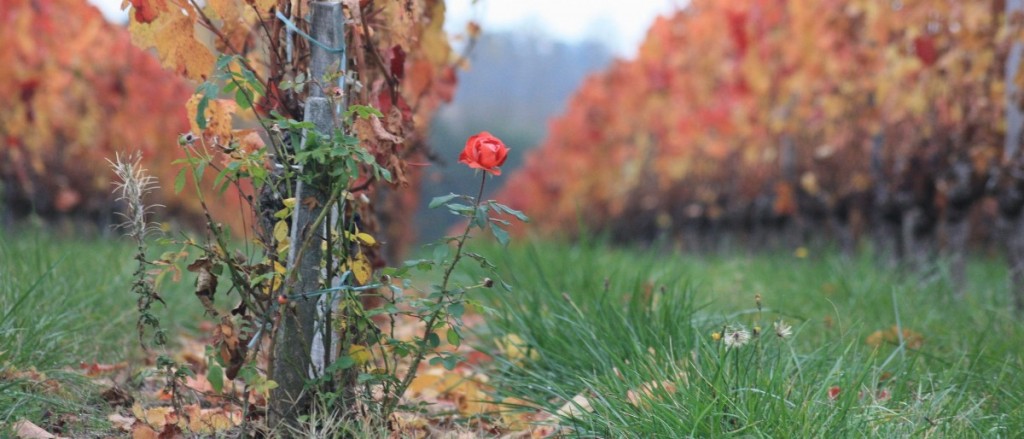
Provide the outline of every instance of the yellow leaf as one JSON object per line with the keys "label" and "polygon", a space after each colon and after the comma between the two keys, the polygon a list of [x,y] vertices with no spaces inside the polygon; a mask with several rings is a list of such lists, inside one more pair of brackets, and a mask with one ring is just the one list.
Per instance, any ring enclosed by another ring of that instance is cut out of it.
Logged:
{"label": "yellow leaf", "polygon": [[239,20],[240,16],[240,13],[243,9],[239,7],[240,5],[236,4],[235,0],[208,0],[208,9],[212,9],[216,17],[225,22],[233,22]]}
{"label": "yellow leaf", "polygon": [[370,262],[363,253],[359,253],[354,260],[350,260],[348,265],[359,284],[364,285],[369,281],[372,275],[372,266]]}
{"label": "yellow leaf", "polygon": [[262,15],[270,12],[271,8],[276,7],[277,0],[247,0],[247,3],[254,5],[258,12]]}
{"label": "yellow leaf", "polygon": [[130,20],[129,27],[133,42],[138,46],[154,48],[163,65],[190,79],[202,81],[209,77],[214,67],[216,59],[210,49],[195,38],[195,25],[196,15],[189,7],[189,15],[176,8],[170,8],[170,10],[162,11],[149,23],[138,22],[135,14],[129,14]]}
{"label": "yellow leaf", "polygon": [[355,235],[356,239],[370,246],[376,245],[376,240],[370,235],[364,232],[360,232]]}
{"label": "yellow leaf", "polygon": [[241,413],[237,411],[228,411],[223,408],[214,408],[204,409],[197,405],[190,405],[184,407],[188,422],[188,428],[190,432],[206,435],[212,435],[217,432],[224,431],[233,428],[241,423]]}
{"label": "yellow leaf", "polygon": [[361,366],[369,362],[372,356],[366,346],[358,345],[352,345],[349,349],[349,356],[354,360],[357,365]]}
{"label": "yellow leaf", "polygon": [[132,412],[135,417],[158,430],[163,428],[166,424],[175,422],[176,418],[173,407],[155,407],[147,409],[143,409],[141,405],[137,403],[132,406]]}
{"label": "yellow leaf", "polygon": [[288,239],[289,231],[287,222],[284,220],[279,220],[275,225],[273,231],[273,235],[275,239],[279,242],[283,242]]}
{"label": "yellow leaf", "polygon": [[225,99],[210,99],[204,112],[204,116],[206,121],[206,130],[200,130],[196,120],[199,104],[203,97],[198,94],[194,94],[186,103],[187,114],[190,125],[192,131],[196,133],[202,132],[204,136],[211,137],[215,136],[219,138],[221,142],[226,144],[228,139],[232,138],[232,120],[234,113],[238,110],[238,105],[233,101]]}
{"label": "yellow leaf", "polygon": [[498,341],[498,346],[501,351],[508,359],[516,362],[528,358],[532,360],[536,360],[540,357],[536,351],[531,349],[526,342],[521,339],[517,334],[508,334]]}
{"label": "yellow leaf", "polygon": [[286,269],[283,265],[276,261],[274,263],[274,271],[277,273],[281,274],[285,274],[287,270]]}
{"label": "yellow leaf", "polygon": [[291,198],[287,198],[282,200],[283,205],[288,208],[294,208],[296,204],[296,198],[292,197]]}

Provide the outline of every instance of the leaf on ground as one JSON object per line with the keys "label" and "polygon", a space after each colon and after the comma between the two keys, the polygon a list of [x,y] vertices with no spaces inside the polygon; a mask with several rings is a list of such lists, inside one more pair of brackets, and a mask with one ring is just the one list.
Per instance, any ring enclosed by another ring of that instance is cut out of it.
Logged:
{"label": "leaf on ground", "polygon": [[153,407],[145,410],[139,403],[132,406],[132,412],[135,417],[157,430],[162,430],[168,424],[173,424],[177,422],[178,418],[172,407]]}
{"label": "leaf on ground", "polygon": [[58,437],[27,420],[20,420],[13,425],[14,436],[20,439],[53,439]]}
{"label": "leaf on ground", "polygon": [[498,412],[497,408],[487,393],[491,388],[484,383],[484,377],[477,375],[467,376],[459,372],[448,371],[440,367],[430,369],[416,377],[410,385],[409,390],[410,397],[417,397],[429,402],[434,401],[445,401],[453,403],[460,413],[467,416]]}
{"label": "leaf on ground", "polygon": [[520,362],[526,359],[535,360],[539,359],[539,355],[537,351],[532,349],[518,334],[507,334],[498,341],[498,348],[505,357],[514,362]]}
{"label": "leaf on ground", "polygon": [[79,366],[81,370],[83,370],[86,375],[90,377],[95,377],[100,375],[117,371],[128,367],[128,362],[122,362],[114,364],[102,364],[94,362],[90,363],[81,362]]}
{"label": "leaf on ground", "polygon": [[197,405],[184,406],[184,411],[187,415],[188,423],[188,430],[194,433],[208,435],[227,430],[241,424],[242,416],[241,412],[236,410],[227,410],[223,408],[213,408],[205,409],[201,408]]}
{"label": "leaf on ground", "polygon": [[588,413],[594,411],[589,400],[585,394],[582,393],[575,396],[556,411],[555,415],[560,418],[565,419],[579,418],[583,416],[584,413]]}
{"label": "leaf on ground", "polygon": [[638,388],[628,390],[626,396],[630,404],[636,407],[642,407],[646,405],[647,401],[659,399],[664,395],[676,393],[677,389],[676,385],[667,379],[662,381],[651,381],[644,383]]}
{"label": "leaf on ground", "polygon": [[111,385],[109,388],[101,393],[101,397],[112,407],[123,406],[130,406],[134,404],[134,397],[129,393],[116,385]]}
{"label": "leaf on ground", "polygon": [[133,430],[133,427],[137,420],[136,418],[122,415],[118,413],[113,413],[106,418],[110,421],[114,428],[123,431],[128,432]]}
{"label": "leaf on ground", "polygon": [[143,423],[136,423],[132,429],[132,439],[159,439],[159,434],[151,427]]}
{"label": "leaf on ground", "polygon": [[[884,330],[876,330],[865,339],[865,343],[870,346],[879,347],[883,344],[899,345],[901,341],[901,334],[899,329],[895,324],[891,327]],[[921,333],[905,328],[902,331],[902,341],[906,343],[906,347],[912,349],[918,349],[924,344],[924,337]]]}

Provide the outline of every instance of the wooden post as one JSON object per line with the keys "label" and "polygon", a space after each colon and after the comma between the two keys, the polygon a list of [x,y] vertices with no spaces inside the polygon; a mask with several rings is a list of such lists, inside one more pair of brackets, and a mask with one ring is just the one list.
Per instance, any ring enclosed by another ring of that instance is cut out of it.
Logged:
{"label": "wooden post", "polygon": [[[297,299],[285,305],[275,345],[272,375],[278,386],[271,393],[269,418],[271,427],[297,426],[298,416],[309,413],[312,396],[306,386],[307,381],[321,374],[330,358],[333,336],[324,337],[321,331],[329,331],[329,325],[324,323],[325,315],[317,310],[319,299]],[[312,227],[327,202],[323,187],[304,186],[300,178],[296,184],[295,196],[297,201],[292,220],[288,266],[296,275],[291,292],[302,293],[321,289],[324,273],[320,267],[325,255],[322,248],[330,220],[317,227]],[[316,44],[311,44],[312,50],[310,77],[314,82],[310,87],[310,95],[305,104],[304,120],[313,122],[318,133],[331,135],[335,128],[335,113],[330,101],[324,97],[326,92],[320,84],[331,65],[340,65],[344,58],[339,52],[327,50]],[[330,48],[337,48],[343,44],[343,19],[340,3],[313,2],[311,6],[311,37]],[[298,149],[303,149],[307,143],[305,135]],[[305,202],[312,197],[314,203]]]}

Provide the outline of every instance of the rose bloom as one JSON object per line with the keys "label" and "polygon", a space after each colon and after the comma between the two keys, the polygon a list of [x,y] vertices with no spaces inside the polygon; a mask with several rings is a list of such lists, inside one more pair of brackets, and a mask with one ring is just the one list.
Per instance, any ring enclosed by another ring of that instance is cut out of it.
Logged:
{"label": "rose bloom", "polygon": [[464,148],[459,157],[459,161],[474,169],[480,169],[490,173],[496,176],[501,175],[501,170],[498,168],[505,162],[509,148],[505,146],[503,142],[489,133],[485,131],[468,138]]}

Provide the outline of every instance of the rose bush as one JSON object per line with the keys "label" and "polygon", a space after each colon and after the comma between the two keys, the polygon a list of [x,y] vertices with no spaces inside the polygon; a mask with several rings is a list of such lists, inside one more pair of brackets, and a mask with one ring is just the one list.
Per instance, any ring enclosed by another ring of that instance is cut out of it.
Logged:
{"label": "rose bush", "polygon": [[474,169],[480,169],[490,173],[496,176],[501,175],[500,167],[506,160],[509,148],[505,146],[503,142],[488,132],[484,131],[469,138],[459,158],[459,162],[465,164]]}

